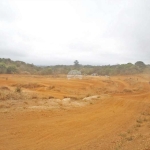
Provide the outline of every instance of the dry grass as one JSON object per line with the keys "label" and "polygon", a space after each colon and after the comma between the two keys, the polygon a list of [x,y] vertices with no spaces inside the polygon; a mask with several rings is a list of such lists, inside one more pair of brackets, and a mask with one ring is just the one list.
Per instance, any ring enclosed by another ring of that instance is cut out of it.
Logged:
{"label": "dry grass", "polygon": [[90,97],[92,95],[88,93],[87,95],[86,93],[86,97]]}
{"label": "dry grass", "polygon": [[10,89],[8,87],[4,86],[2,86],[1,88],[0,86],[0,90],[5,90],[10,91]]}
{"label": "dry grass", "polygon": [[55,88],[55,86],[51,85],[53,86],[49,86],[48,89],[49,90],[51,90]]}
{"label": "dry grass", "polygon": [[33,88],[45,87],[45,86],[40,84],[34,83],[30,83],[26,84],[13,84],[12,86],[24,88],[35,89]]}
{"label": "dry grass", "polygon": [[124,133],[122,133],[118,136],[124,137],[128,136]]}
{"label": "dry grass", "polygon": [[[0,91],[0,100],[4,100],[2,101],[7,100],[21,100],[32,99],[36,97],[33,97],[33,94],[25,92],[21,92],[7,91]],[[37,100],[37,97],[36,98]]]}
{"label": "dry grass", "polygon": [[123,92],[127,93],[131,93],[133,91],[130,89],[124,89]]}
{"label": "dry grass", "polygon": [[54,99],[54,97],[52,96],[47,97],[50,99]]}
{"label": "dry grass", "polygon": [[140,118],[135,121],[138,123],[143,123],[143,120]]}
{"label": "dry grass", "polygon": [[125,139],[128,141],[132,141],[133,140],[133,136],[130,136]]}
{"label": "dry grass", "polygon": [[21,87],[16,87],[15,92],[19,93],[23,92],[22,91]]}

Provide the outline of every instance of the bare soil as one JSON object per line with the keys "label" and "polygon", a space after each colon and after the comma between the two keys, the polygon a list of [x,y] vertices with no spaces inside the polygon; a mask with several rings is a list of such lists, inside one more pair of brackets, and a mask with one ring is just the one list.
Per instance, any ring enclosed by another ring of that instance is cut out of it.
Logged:
{"label": "bare soil", "polygon": [[[60,76],[55,78],[51,76],[15,75],[0,75],[0,150],[150,150],[150,83],[149,85],[150,76],[145,74],[129,76],[116,76],[108,78],[104,77],[93,77],[87,76],[82,79],[75,79],[67,80],[66,76]],[[15,92],[17,87],[21,88],[21,92]]]}

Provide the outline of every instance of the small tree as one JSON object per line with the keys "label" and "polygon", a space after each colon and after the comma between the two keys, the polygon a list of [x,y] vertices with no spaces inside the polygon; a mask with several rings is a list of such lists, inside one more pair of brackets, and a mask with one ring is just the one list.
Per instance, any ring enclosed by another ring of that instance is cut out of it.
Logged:
{"label": "small tree", "polygon": [[79,66],[79,61],[77,60],[75,60],[74,63],[75,68],[78,68]]}

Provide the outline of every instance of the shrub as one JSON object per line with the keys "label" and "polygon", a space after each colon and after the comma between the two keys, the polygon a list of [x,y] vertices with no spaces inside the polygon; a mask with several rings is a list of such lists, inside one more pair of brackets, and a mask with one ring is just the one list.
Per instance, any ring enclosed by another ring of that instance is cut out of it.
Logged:
{"label": "shrub", "polygon": [[55,88],[55,86],[49,86],[48,89],[50,90]]}
{"label": "shrub", "polygon": [[136,120],[138,124],[139,123],[142,123],[142,119],[141,118]]}
{"label": "shrub", "polygon": [[90,97],[92,95],[88,93],[87,95],[86,93],[86,97]]}
{"label": "shrub", "polygon": [[53,99],[54,97],[53,96],[49,96],[49,99]]}
{"label": "shrub", "polygon": [[131,137],[127,137],[126,140],[131,141],[133,140],[133,136],[129,136]]}
{"label": "shrub", "polygon": [[9,74],[18,72],[17,71],[17,70],[16,66],[12,65],[7,67],[7,73]]}
{"label": "shrub", "polygon": [[22,91],[21,87],[16,87],[15,92],[19,93],[23,92]]}

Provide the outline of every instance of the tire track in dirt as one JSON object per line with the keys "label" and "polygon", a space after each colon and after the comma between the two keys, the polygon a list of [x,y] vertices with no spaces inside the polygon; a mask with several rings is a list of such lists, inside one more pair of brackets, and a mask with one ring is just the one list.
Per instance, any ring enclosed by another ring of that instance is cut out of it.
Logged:
{"label": "tire track in dirt", "polygon": [[[0,122],[0,149],[13,150],[27,150],[42,150],[75,150],[84,149],[89,150],[93,149],[98,150],[100,149],[105,150],[110,150],[115,148],[116,144],[121,138],[117,136],[122,132],[126,131],[133,126],[138,115],[145,110],[147,110],[150,104],[149,100],[150,96],[147,85],[142,83],[147,90],[136,93],[113,94],[108,97],[100,97],[94,104],[88,105],[84,107],[67,110],[63,109],[53,111],[51,110],[39,110],[35,111],[23,110],[22,111],[18,110],[0,114],[0,120],[4,120]],[[120,88],[125,88],[129,86],[125,81],[115,80],[114,81],[118,83]],[[102,83],[102,81],[99,82]]]}

